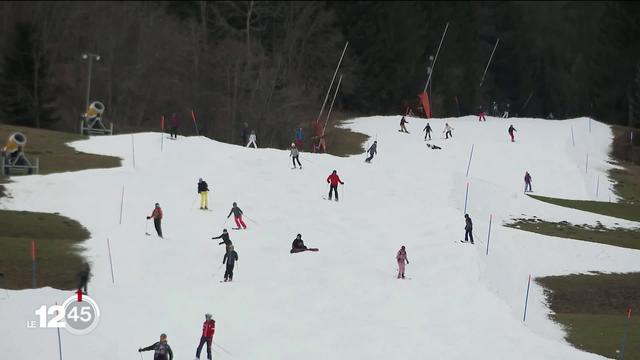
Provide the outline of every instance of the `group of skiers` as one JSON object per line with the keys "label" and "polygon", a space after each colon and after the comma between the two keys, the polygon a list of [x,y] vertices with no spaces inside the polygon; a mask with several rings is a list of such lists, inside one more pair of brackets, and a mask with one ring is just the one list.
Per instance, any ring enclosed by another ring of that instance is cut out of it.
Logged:
{"label": "group of skiers", "polygon": [[[215,333],[215,321],[210,313],[205,313],[205,320],[202,326],[201,336],[196,351],[196,359],[200,359],[202,349],[206,343],[207,346],[207,359],[212,360],[212,351],[213,337]],[[139,348],[138,352],[154,351],[154,360],[172,360],[174,355],[172,350],[168,343],[166,333],[161,333],[159,341],[147,347]]]}

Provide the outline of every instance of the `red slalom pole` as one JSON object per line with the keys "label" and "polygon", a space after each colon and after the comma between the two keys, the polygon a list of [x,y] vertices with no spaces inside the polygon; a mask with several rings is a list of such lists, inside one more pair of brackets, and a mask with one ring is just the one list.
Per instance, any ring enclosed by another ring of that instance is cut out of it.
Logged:
{"label": "red slalom pole", "polygon": [[194,111],[195,110],[191,110],[191,114],[193,123],[195,128],[196,134],[196,136],[199,136],[199,132],[197,124],[197,122]]}
{"label": "red slalom pole", "polygon": [[35,240],[32,240],[31,245],[32,266],[32,288],[36,288],[36,249]]}
{"label": "red slalom pole", "polygon": [[626,322],[624,335],[623,340],[621,347],[620,354],[620,360],[624,360],[624,351],[628,334],[628,331],[631,317],[632,313],[632,309],[630,306],[627,311],[627,318]]}

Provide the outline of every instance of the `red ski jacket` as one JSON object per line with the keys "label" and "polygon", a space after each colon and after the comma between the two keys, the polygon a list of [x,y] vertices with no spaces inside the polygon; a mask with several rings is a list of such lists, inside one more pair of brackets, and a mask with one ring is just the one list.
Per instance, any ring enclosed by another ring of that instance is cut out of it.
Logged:
{"label": "red ski jacket", "polygon": [[337,174],[332,174],[328,176],[327,181],[328,182],[329,182],[331,186],[336,186],[339,184],[337,183],[344,184],[341,180]]}
{"label": "red ski jacket", "polygon": [[203,324],[202,336],[205,337],[213,337],[213,336],[215,332],[215,321],[213,320],[206,320]]}
{"label": "red ski jacket", "polygon": [[161,208],[160,209],[159,207],[154,209],[151,215],[151,218],[158,219],[162,219],[163,215]]}

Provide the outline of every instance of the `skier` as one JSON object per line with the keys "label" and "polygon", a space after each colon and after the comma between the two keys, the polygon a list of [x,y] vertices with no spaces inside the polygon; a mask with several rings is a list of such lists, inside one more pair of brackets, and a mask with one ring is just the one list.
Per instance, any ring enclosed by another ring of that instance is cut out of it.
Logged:
{"label": "skier", "polygon": [[141,352],[154,350],[154,360],[173,360],[173,353],[170,346],[167,342],[167,335],[163,333],[160,336],[160,341],[153,344],[145,348],[139,348],[138,351]]}
{"label": "skier", "polygon": [[342,182],[338,175],[336,170],[333,170],[332,174],[328,176],[327,181],[327,183],[330,183],[329,200],[332,200],[332,192],[335,193],[335,201],[339,201],[338,196],[338,190],[337,192],[338,183],[344,185],[344,182]]}
{"label": "skier", "polygon": [[171,139],[177,139],[178,129],[178,121],[177,117],[175,113],[172,114],[171,125]]}
{"label": "skier", "polygon": [[508,128],[508,132],[511,138],[511,142],[512,142],[516,141],[514,139],[514,132],[517,131],[513,126],[514,125],[510,125],[509,130]]}
{"label": "skier", "polygon": [[244,122],[244,124],[241,133],[242,141],[242,145],[244,145],[248,143],[249,130],[248,123]]}
{"label": "skier", "polygon": [[401,246],[401,248],[398,252],[396,256],[396,258],[399,268],[397,278],[400,279],[400,278],[404,279],[405,277],[404,273],[405,271],[405,261],[407,265],[409,263],[406,252],[405,247],[406,246]]}
{"label": "skier", "polygon": [[90,265],[86,262],[84,262],[82,268],[78,274],[79,280],[79,282],[78,291],[82,291],[83,295],[88,295],[88,290],[87,288],[89,279],[91,275],[90,274]]}
{"label": "skier", "polygon": [[325,135],[323,132],[323,134],[319,136],[317,148],[317,152],[320,153],[326,153],[326,142]]}
{"label": "skier", "polygon": [[300,168],[301,170],[302,168],[302,166],[299,160],[299,151],[294,142],[291,144],[290,153],[290,157],[292,157],[293,167],[295,170],[296,166],[296,161]]}
{"label": "skier", "polygon": [[229,218],[233,212],[234,216],[234,219],[237,226],[236,230],[237,229],[242,229],[240,228],[246,229],[247,227],[242,218],[243,212],[239,207],[238,207],[236,202],[234,202],[229,214],[227,218]]}
{"label": "skier", "polygon": [[428,144],[426,144],[428,148],[435,150],[438,150],[443,149],[441,147],[427,143]]}
{"label": "skier", "polygon": [[215,237],[212,237],[212,239],[222,239],[222,241],[218,244],[220,245],[225,244],[226,246],[226,252],[228,252],[229,251],[231,246],[232,246],[232,242],[230,239],[230,237],[227,230],[225,229],[223,229],[223,233],[219,236]]}
{"label": "skier", "polygon": [[231,281],[233,280],[233,272],[234,266],[236,261],[238,261],[238,255],[237,253],[234,249],[233,245],[231,245],[228,252],[226,252],[223,258],[223,263],[224,265],[226,261],[226,269],[224,277],[224,282]]}
{"label": "skier", "polygon": [[524,178],[525,184],[525,192],[527,192],[527,187],[529,192],[532,192],[532,189],[531,184],[532,178],[530,174],[526,170]]}
{"label": "skier", "polygon": [[296,130],[295,135],[295,145],[299,151],[303,149],[303,132],[302,127],[300,127]]}
{"label": "skier", "polygon": [[377,155],[377,141],[374,141],[374,142],[371,146],[367,151],[367,152],[369,155],[370,156],[366,158],[365,162],[370,163],[370,162],[373,158],[376,153]]}
{"label": "skier", "polygon": [[[486,119],[485,115],[486,115],[482,107],[483,106],[480,106],[479,111],[479,121],[485,121],[486,123]],[[496,114],[497,112],[497,107],[496,109]]]}
{"label": "skier", "polygon": [[196,351],[196,358],[200,360],[200,354],[203,346],[206,342],[207,345],[207,359],[211,360],[212,358],[211,352],[212,340],[213,336],[215,332],[215,320],[213,320],[211,314],[207,313],[205,316],[205,320],[203,324],[201,339]]}
{"label": "skier", "polygon": [[498,116],[499,114],[498,106],[495,100],[494,102],[493,100],[492,105],[492,115],[494,116]]}
{"label": "skier", "polygon": [[163,238],[162,233],[161,225],[161,221],[163,216],[163,213],[159,203],[156,203],[153,211],[151,215],[147,216],[147,220],[151,219],[152,217],[154,220],[154,224],[157,234],[160,238]]}
{"label": "skier", "polygon": [[470,244],[474,244],[473,236],[472,232],[473,230],[473,226],[472,221],[468,214],[464,214],[465,220],[465,240],[463,241],[467,242],[470,237]]}
{"label": "skier", "polygon": [[507,103],[506,108],[502,116],[504,118],[509,118],[509,116],[510,104],[508,104]]}
{"label": "skier", "polygon": [[429,123],[427,123],[426,127],[422,130],[425,131],[425,142],[427,139],[427,135],[429,138],[430,141],[431,139],[431,134],[432,128],[431,128]]}
{"label": "skier", "polygon": [[447,123],[445,123],[445,128],[443,132],[445,133],[446,139],[449,139],[447,138],[452,137],[452,132],[453,128]]}
{"label": "skier", "polygon": [[405,116],[402,116],[400,121],[400,125],[401,129],[398,131],[402,132],[409,133],[407,129],[406,128],[405,124],[409,123],[406,121]]}
{"label": "skier", "polygon": [[303,241],[301,238],[301,234],[297,234],[296,238],[292,243],[292,247],[290,251],[291,254],[300,252],[309,251],[318,251],[318,249],[316,248],[309,248],[305,246]]}
{"label": "skier", "polygon": [[246,147],[249,147],[252,143],[254,148],[257,148],[256,142],[257,138],[254,130],[251,130],[251,134],[250,134],[248,143],[247,143]]}
{"label": "skier", "polygon": [[199,178],[198,187],[198,192],[200,195],[200,209],[208,210],[208,193],[209,192],[208,185],[202,178]]}

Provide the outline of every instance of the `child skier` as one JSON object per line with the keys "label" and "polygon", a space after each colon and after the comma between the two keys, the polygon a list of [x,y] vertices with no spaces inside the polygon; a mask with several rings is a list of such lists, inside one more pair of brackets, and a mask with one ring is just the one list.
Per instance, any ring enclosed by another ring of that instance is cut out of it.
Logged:
{"label": "child skier", "polygon": [[208,184],[201,178],[200,177],[198,184],[198,192],[200,195],[200,209],[202,209],[207,210],[208,208],[208,191],[209,193]]}
{"label": "child skier", "polygon": [[401,117],[400,124],[401,129],[398,131],[402,132],[409,133],[407,129],[406,128],[405,124],[409,123],[406,120],[404,115]]}
{"label": "child skier", "polygon": [[335,201],[339,201],[338,196],[338,190],[337,192],[338,183],[344,185],[344,182],[342,182],[338,175],[336,170],[333,170],[332,174],[328,176],[327,181],[330,185],[329,198],[329,200],[332,200],[332,192],[335,193]]}
{"label": "child skier", "polygon": [[153,211],[151,215],[147,216],[147,220],[151,219],[152,217],[154,220],[154,224],[157,234],[160,238],[163,238],[161,226],[161,221],[163,217],[163,213],[159,203],[156,203]]}
{"label": "child skier", "polygon": [[211,360],[212,358],[211,352],[212,340],[213,336],[215,332],[215,320],[213,320],[211,314],[207,313],[205,316],[205,320],[203,324],[202,331],[201,339],[196,351],[196,358],[200,360],[200,354],[203,346],[206,342],[207,345],[207,359]]}
{"label": "child skier", "polygon": [[302,166],[299,160],[299,151],[295,143],[293,143],[291,144],[290,153],[290,157],[292,157],[293,167],[295,170],[296,166],[296,161],[299,166],[301,170],[302,168]]}
{"label": "child skier", "polygon": [[532,190],[531,184],[532,178],[530,174],[526,170],[524,178],[525,184],[525,193],[527,192],[527,188],[530,193]]}
{"label": "child skier", "polygon": [[509,130],[508,128],[508,132],[511,138],[511,142],[512,142],[516,141],[514,139],[514,132],[518,131],[512,126],[514,125],[510,125]]}
{"label": "child skier", "polygon": [[236,261],[238,261],[238,255],[237,253],[234,249],[233,245],[231,245],[228,252],[226,252],[223,258],[223,263],[224,265],[226,261],[226,269],[224,277],[224,282],[231,281],[233,280],[233,272],[234,266]]}
{"label": "child skier", "polygon": [[160,336],[160,341],[155,343],[154,344],[144,348],[139,348],[138,351],[141,352],[154,350],[154,360],[173,360],[173,353],[170,347],[167,342],[167,335],[163,333]]}
{"label": "child skier", "polygon": [[453,128],[447,123],[445,123],[445,128],[443,132],[445,133],[446,139],[449,139],[447,138],[452,137],[452,132]]}
{"label": "child skier", "polygon": [[171,123],[171,133],[170,137],[173,139],[177,139],[178,129],[178,119],[175,113],[172,114]]}
{"label": "child skier", "polygon": [[252,143],[254,148],[257,148],[256,142],[257,138],[254,130],[252,130],[250,136],[249,135],[249,140],[246,146],[247,147],[249,147]]}
{"label": "child skier", "polygon": [[231,246],[232,246],[232,242],[230,239],[230,237],[226,229],[223,229],[223,233],[219,236],[215,237],[212,237],[212,239],[222,239],[222,241],[218,244],[220,245],[225,244],[226,246],[226,252],[228,252],[229,251]]}
{"label": "child skier", "polygon": [[[485,113],[482,107],[480,107],[479,110],[479,121],[486,121]],[[497,113],[497,104],[496,106],[496,115]]]}
{"label": "child skier", "polygon": [[425,142],[427,139],[427,135],[430,141],[431,139],[431,134],[432,128],[431,128],[429,123],[427,123],[425,128],[423,130],[425,133]]}
{"label": "child skier", "polygon": [[405,247],[406,246],[401,246],[401,248],[398,252],[396,256],[397,263],[399,268],[397,278],[400,279],[400,278],[404,279],[405,277],[404,272],[405,274],[405,261],[407,265],[409,263],[406,252]]}
{"label": "child skier", "polygon": [[502,118],[509,118],[509,116],[510,104],[507,104],[504,112],[502,116]]}
{"label": "child skier", "polygon": [[240,228],[246,229],[247,227],[242,218],[243,212],[239,207],[238,207],[236,202],[234,202],[229,214],[227,218],[229,218],[233,212],[234,216],[234,218],[237,228],[235,229],[242,229]]}
{"label": "child skier", "polygon": [[369,155],[370,156],[366,158],[365,162],[370,163],[370,162],[373,158],[376,153],[377,155],[377,141],[374,141],[374,142],[371,146],[367,151]]}
{"label": "child skier", "polygon": [[473,226],[472,221],[468,214],[464,214],[465,220],[465,242],[466,242],[470,239],[470,244],[474,244],[473,236],[472,232],[473,230]]}

